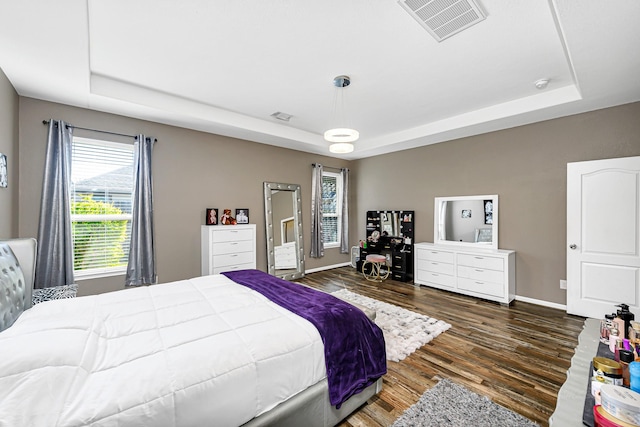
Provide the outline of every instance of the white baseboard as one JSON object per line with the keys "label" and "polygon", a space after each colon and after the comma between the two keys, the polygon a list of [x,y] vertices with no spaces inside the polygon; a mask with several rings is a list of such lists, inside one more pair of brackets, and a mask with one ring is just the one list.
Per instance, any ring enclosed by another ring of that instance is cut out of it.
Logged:
{"label": "white baseboard", "polygon": [[529,303],[544,306],[561,310],[566,311],[566,305],[551,302],[547,301],[530,298],[516,295],[515,300]]}
{"label": "white baseboard", "polygon": [[343,263],[319,267],[311,269],[305,270],[305,274],[328,270],[340,267],[349,266],[351,266],[351,262],[345,262]]}

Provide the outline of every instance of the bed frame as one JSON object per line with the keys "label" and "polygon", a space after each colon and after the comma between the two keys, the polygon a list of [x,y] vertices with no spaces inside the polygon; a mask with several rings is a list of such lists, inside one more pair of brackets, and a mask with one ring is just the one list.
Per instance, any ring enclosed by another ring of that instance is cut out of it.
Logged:
{"label": "bed frame", "polygon": [[0,241],[0,332],[13,324],[23,311],[29,309],[32,305],[32,291],[34,282],[37,241],[32,239],[16,239]]}
{"label": "bed frame", "polygon": [[[334,426],[370,399],[382,389],[382,378],[358,394],[351,397],[338,409],[330,404],[329,400],[328,385],[326,378],[294,396],[267,412],[245,423],[242,427],[259,427],[270,426],[297,427],[303,425],[307,427],[325,427]],[[10,327],[22,312],[30,308],[32,304],[32,293],[34,280],[37,245],[35,239],[13,239],[0,242],[0,331]],[[375,312],[370,310],[363,310],[371,320],[375,319]]]}

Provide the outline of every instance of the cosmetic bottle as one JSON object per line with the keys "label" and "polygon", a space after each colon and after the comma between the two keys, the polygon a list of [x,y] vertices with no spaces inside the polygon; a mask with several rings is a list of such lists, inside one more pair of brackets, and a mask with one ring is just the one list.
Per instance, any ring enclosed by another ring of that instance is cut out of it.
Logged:
{"label": "cosmetic bottle", "polygon": [[632,391],[640,392],[640,362],[636,362],[634,361],[629,364],[630,383],[630,387]]}
{"label": "cosmetic bottle", "polygon": [[629,337],[628,337],[632,343],[634,343],[636,339],[640,339],[640,322],[632,321],[630,323],[629,333]]}
{"label": "cosmetic bottle", "polygon": [[619,317],[615,317],[612,322],[618,331],[618,338],[621,339],[625,338],[624,329],[624,321],[623,319]]}
{"label": "cosmetic bottle", "polygon": [[615,325],[611,328],[609,336],[609,349],[611,353],[615,353],[617,345],[618,337],[618,330]]}
{"label": "cosmetic bottle", "polygon": [[624,324],[624,328],[620,334],[621,338],[628,338],[629,330],[630,325],[631,327],[631,321],[635,320],[635,315],[629,311],[629,306],[625,303],[617,305],[621,308],[617,312],[617,317],[623,320]]}
{"label": "cosmetic bottle", "polygon": [[613,323],[613,318],[616,316],[612,314],[606,314],[604,319],[601,319],[600,330],[600,342],[608,344],[609,340],[609,332]]}
{"label": "cosmetic bottle", "polygon": [[620,361],[619,362],[622,367],[623,386],[628,387],[630,386],[630,381],[629,364],[634,361],[634,355],[633,351],[623,349],[619,349],[619,357]]}

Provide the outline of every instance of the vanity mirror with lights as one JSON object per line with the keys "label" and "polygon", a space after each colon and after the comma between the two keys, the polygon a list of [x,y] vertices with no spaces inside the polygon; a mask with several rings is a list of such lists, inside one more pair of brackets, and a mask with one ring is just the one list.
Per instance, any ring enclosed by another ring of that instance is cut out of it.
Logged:
{"label": "vanity mirror with lights", "polygon": [[264,182],[264,198],[268,270],[269,274],[289,280],[304,277],[304,255],[302,231],[301,196],[300,186],[296,184],[291,184],[271,182]]}
{"label": "vanity mirror with lights", "polygon": [[508,304],[515,298],[515,251],[498,249],[499,200],[498,195],[478,195],[474,196],[438,197],[434,199],[434,243],[418,243],[414,245],[415,286],[423,285]]}

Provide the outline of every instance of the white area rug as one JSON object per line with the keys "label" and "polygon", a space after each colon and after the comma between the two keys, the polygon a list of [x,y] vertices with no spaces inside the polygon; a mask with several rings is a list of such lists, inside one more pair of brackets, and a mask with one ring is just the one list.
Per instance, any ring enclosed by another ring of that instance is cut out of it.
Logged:
{"label": "white area rug", "polygon": [[416,350],[436,337],[451,327],[448,323],[387,303],[370,298],[342,289],[331,294],[344,300],[370,308],[376,311],[376,318],[375,322],[382,330],[385,338],[387,359],[393,361],[401,361]]}

